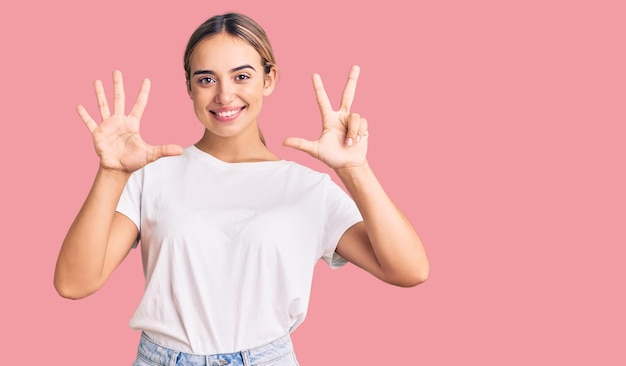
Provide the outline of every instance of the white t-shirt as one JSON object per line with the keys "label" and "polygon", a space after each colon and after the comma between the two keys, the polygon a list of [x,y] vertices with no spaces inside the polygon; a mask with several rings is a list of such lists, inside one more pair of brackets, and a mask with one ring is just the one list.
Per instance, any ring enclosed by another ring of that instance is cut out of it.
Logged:
{"label": "white t-shirt", "polygon": [[226,163],[190,145],[181,156],[160,159],[133,173],[122,195],[117,210],[131,219],[140,230],[141,251],[146,282],[144,295],[129,324],[132,328],[144,331],[160,344],[180,351],[201,354],[227,353],[262,345],[294,330],[304,319],[307,312],[314,266],[321,257],[334,269],[347,262],[334,252],[342,234],[362,218],[353,200],[327,175],[286,160],[248,163]]}

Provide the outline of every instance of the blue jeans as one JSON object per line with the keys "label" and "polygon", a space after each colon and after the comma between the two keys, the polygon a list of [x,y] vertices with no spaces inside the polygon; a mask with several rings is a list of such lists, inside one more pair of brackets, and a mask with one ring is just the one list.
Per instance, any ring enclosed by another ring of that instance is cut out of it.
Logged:
{"label": "blue jeans", "polygon": [[294,353],[292,343],[289,335],[284,336],[266,345],[251,349],[238,352],[225,354],[203,355],[191,354],[177,351],[161,346],[151,339],[143,332],[139,344],[137,358],[132,366],[299,366]]}

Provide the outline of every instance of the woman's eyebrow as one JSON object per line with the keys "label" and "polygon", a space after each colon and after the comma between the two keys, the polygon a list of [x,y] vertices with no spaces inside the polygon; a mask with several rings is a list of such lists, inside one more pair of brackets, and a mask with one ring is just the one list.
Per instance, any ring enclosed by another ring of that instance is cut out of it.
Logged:
{"label": "woman's eyebrow", "polygon": [[246,64],[232,69],[231,72],[231,73],[235,72],[248,68],[253,69],[251,70],[256,71],[256,69],[250,65]]}
{"label": "woman's eyebrow", "polygon": [[[256,71],[256,70],[253,66],[246,64],[247,65],[242,65],[234,68],[229,71],[232,73],[248,68],[253,70]],[[194,71],[192,75],[210,74],[214,74],[216,73],[212,70],[196,70],[198,71]]]}

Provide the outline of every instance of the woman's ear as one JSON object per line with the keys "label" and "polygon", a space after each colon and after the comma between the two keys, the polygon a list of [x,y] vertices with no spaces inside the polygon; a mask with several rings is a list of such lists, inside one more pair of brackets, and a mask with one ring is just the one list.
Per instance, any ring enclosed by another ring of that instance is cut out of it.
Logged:
{"label": "woman's ear", "polygon": [[270,68],[269,72],[265,74],[264,87],[264,93],[263,91],[264,96],[268,96],[271,95],[275,87],[278,76],[278,71],[276,67],[277,66],[272,65]]}

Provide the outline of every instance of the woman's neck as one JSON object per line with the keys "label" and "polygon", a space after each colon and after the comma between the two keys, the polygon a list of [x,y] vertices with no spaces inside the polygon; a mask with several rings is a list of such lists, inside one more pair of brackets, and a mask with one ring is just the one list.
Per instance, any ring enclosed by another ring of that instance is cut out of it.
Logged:
{"label": "woman's neck", "polygon": [[231,163],[246,162],[271,161],[280,160],[278,156],[269,150],[265,144],[261,140],[260,135],[246,137],[242,136],[224,137],[218,136],[213,134],[206,129],[204,135],[195,145],[199,149],[210,154],[220,160]]}

